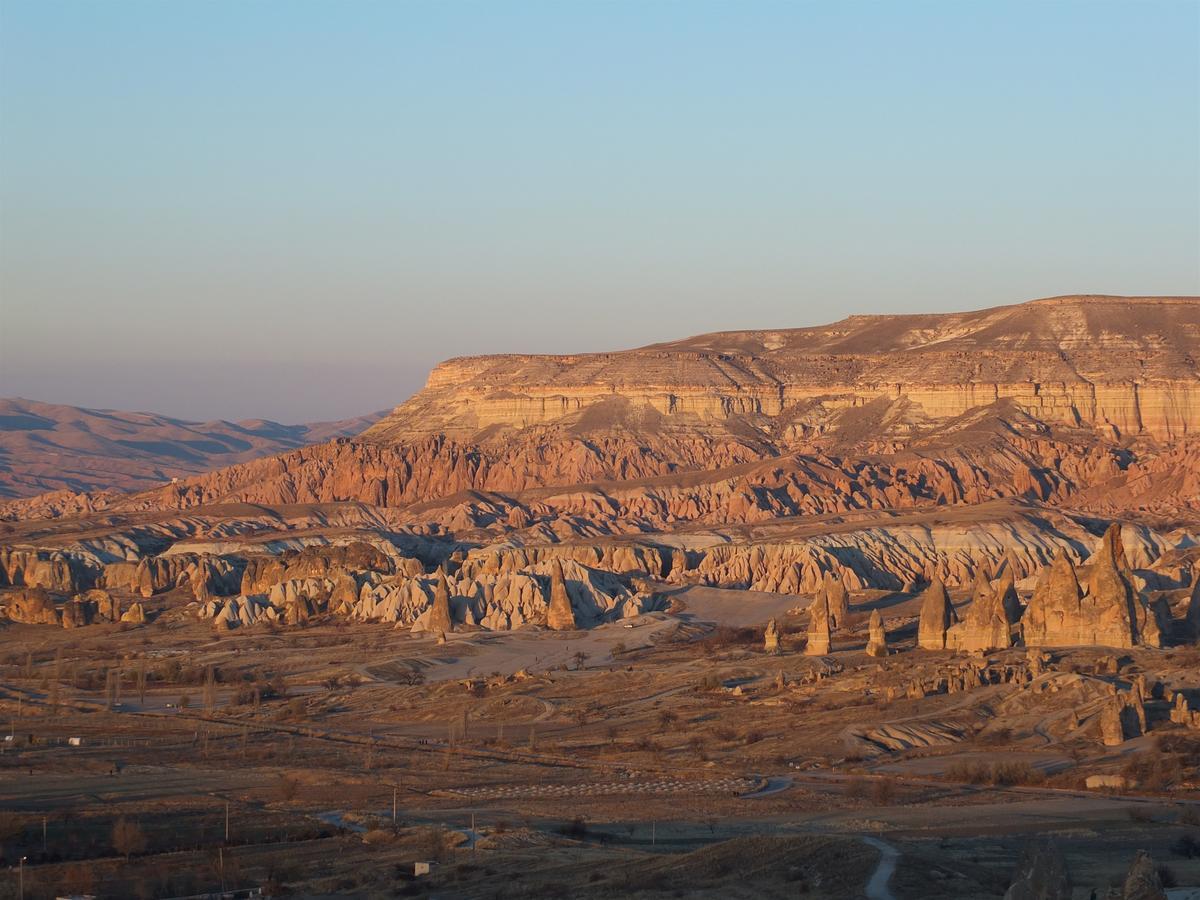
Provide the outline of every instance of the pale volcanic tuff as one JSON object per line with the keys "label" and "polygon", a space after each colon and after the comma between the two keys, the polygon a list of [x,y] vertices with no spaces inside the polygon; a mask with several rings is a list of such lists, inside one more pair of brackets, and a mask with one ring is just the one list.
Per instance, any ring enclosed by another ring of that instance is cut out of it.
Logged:
{"label": "pale volcanic tuff", "polygon": [[[297,449],[131,496],[62,494],[6,506],[6,518],[71,514],[92,509],[182,509],[215,502],[294,503],[355,501],[394,509],[453,497],[464,491],[519,493],[573,485],[645,484],[646,489],[626,502],[606,486],[597,516],[646,518],[648,528],[681,519],[753,521],[759,518],[854,509],[947,504],[1020,496],[1055,502],[1088,490],[1090,504],[1139,508],[1149,472],[1179,481],[1177,469],[1162,458],[1194,459],[1191,437],[1200,427],[1200,298],[1124,298],[1102,296],[1056,298],[969,313],[852,317],[827,327],[717,333],[625,352],[563,356],[488,356],[451,360],[434,369],[425,388],[356,438]],[[1164,514],[1196,493],[1194,472],[1171,492],[1146,501]],[[538,517],[523,501],[500,500],[518,529]],[[779,459],[778,470],[744,468]]]}

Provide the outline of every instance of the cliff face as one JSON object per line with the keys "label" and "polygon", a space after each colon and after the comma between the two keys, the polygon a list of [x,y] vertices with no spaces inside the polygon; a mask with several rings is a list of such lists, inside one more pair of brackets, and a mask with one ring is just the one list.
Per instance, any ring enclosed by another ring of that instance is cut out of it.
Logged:
{"label": "cliff face", "polygon": [[853,317],[819,328],[717,333],[625,352],[560,356],[490,356],[453,359],[434,369],[426,388],[364,433],[362,439],[391,444],[434,432],[478,439],[493,436],[497,431],[558,423],[580,433],[619,427],[644,433],[683,429],[749,431],[785,439],[824,431],[839,412],[881,401],[905,401],[915,415],[934,421],[960,416],[971,408],[1007,400],[1040,421],[1061,425],[1085,425],[1111,437],[1148,436],[1165,441],[1200,429],[1200,298],[1100,297],[1057,298],[963,314]]}
{"label": "cliff face", "polygon": [[[1195,461],[1200,450],[1200,298],[1058,298],[964,314],[851,318],[823,328],[713,334],[627,352],[570,356],[492,356],[451,360],[434,370],[425,389],[355,439],[312,446],[222,469],[135,495],[58,493],[0,506],[0,517],[8,520],[103,510],[184,509],[221,502],[269,504],[356,502],[394,509],[444,501],[466,492],[503,493],[451,512],[413,511],[420,521],[439,520],[450,533],[503,521],[514,530],[567,528],[565,516],[607,533],[658,528],[671,522],[736,523],[855,510],[967,504],[1008,497],[1075,505],[1110,514],[1139,511],[1168,516],[1190,508],[1200,491]],[[536,493],[554,488],[552,500]]]}

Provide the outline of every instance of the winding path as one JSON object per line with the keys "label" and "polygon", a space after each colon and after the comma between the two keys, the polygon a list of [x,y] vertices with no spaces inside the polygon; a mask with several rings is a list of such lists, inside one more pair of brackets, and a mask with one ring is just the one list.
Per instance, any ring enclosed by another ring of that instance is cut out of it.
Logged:
{"label": "winding path", "polygon": [[895,870],[900,854],[896,848],[879,839],[867,836],[863,836],[863,842],[881,851],[880,860],[865,889],[866,897],[870,900],[896,900],[888,885]]}

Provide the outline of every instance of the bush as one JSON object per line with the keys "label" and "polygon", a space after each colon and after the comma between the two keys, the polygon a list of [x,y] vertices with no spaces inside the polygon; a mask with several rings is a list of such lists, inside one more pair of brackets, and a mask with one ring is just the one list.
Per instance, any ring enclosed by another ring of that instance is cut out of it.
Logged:
{"label": "bush", "polygon": [[556,830],[559,834],[578,840],[584,840],[588,834],[588,830],[586,822],[582,817],[577,816],[571,821],[558,826]]}
{"label": "bush", "polygon": [[1186,834],[1180,836],[1170,847],[1170,852],[1174,855],[1189,859],[1200,857],[1200,842],[1194,834]]}
{"label": "bush", "polygon": [[882,806],[891,805],[896,798],[897,790],[895,782],[890,778],[882,778],[873,782],[871,790],[871,798],[873,803]]}
{"label": "bush", "polygon": [[1006,786],[1021,785],[1034,785],[1042,783],[1046,778],[1043,772],[1027,763],[1018,761],[993,763],[981,762],[957,761],[947,768],[945,776],[948,780],[979,785]]}
{"label": "bush", "polygon": [[1126,778],[1126,782],[1148,791],[1166,791],[1184,779],[1183,766],[1179,756],[1162,752],[1157,749],[1145,750],[1130,758],[1120,773]]}
{"label": "bush", "polygon": [[719,626],[710,634],[698,642],[702,651],[710,655],[736,645],[749,646],[762,643],[762,633],[756,628],[735,628],[728,626]]}

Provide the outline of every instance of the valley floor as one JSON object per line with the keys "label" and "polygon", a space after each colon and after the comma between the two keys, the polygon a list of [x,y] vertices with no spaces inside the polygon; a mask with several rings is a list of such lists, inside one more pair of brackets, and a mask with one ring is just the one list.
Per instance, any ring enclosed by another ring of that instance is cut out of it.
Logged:
{"label": "valley floor", "polygon": [[[900,621],[914,600],[875,592],[855,597],[852,620],[827,657],[806,657],[793,647],[797,597],[691,588],[681,592],[674,610],[583,632],[460,633],[442,644],[382,625],[315,624],[300,630],[253,628],[214,637],[210,626],[170,614],[141,629],[101,626],[70,630],[8,624],[3,635],[10,656],[0,662],[0,724],[10,736],[0,754],[0,821],[6,865],[1,892],[44,898],[69,893],[162,898],[251,885],[300,896],[582,897],[791,897],[1000,898],[1027,841],[1051,834],[1066,855],[1078,897],[1102,896],[1139,849],[1148,849],[1178,885],[1200,884],[1200,791],[1194,790],[1200,742],[1170,723],[1162,701],[1147,703],[1152,734],[1109,748],[1100,743],[1092,690],[1143,673],[1177,687],[1195,687],[1195,650],[1123,651],[1116,674],[1106,674],[1108,652],[1093,648],[1057,652],[1040,678],[888,701],[885,689],[964,662],[964,657],[915,651],[902,627],[887,660],[863,654],[865,611],[881,603]],[[760,626],[771,615],[785,625],[782,653],[764,654]],[[1087,774],[1128,775],[1129,787],[1108,793],[1084,789]],[[989,668],[1019,667],[1023,650],[991,654]],[[413,863],[428,861],[432,872],[414,878]],[[1175,774],[1158,782],[1144,774],[1155,768]],[[121,670],[119,691],[103,672]]]}

